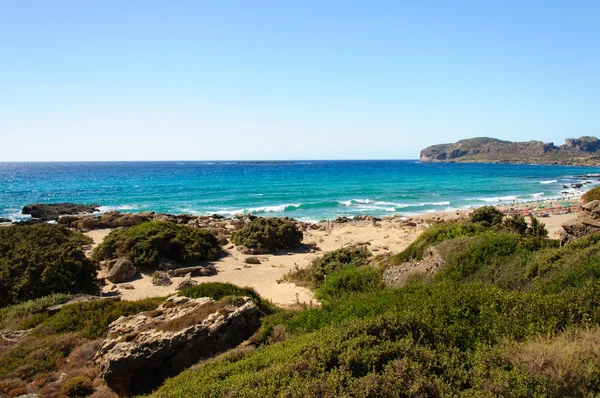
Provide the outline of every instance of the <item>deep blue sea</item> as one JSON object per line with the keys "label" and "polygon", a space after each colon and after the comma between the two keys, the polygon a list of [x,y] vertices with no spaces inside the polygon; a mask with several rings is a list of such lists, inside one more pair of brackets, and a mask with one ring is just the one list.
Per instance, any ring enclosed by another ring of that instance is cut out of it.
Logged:
{"label": "deep blue sea", "polygon": [[[40,163],[0,163],[0,217],[23,219],[20,213],[22,206],[37,202],[46,203],[67,202],[100,204],[103,211],[114,210],[135,212],[148,210],[171,213],[214,214],[233,215],[239,213],[251,213],[264,216],[287,216],[306,221],[329,219],[339,216],[413,214],[505,203],[576,196],[598,184],[600,168],[538,165],[470,164],[444,164],[422,163],[412,160],[380,161],[298,161],[286,163],[256,163],[188,161],[158,162],[72,162]],[[586,183],[583,189],[571,188],[573,183]]]}

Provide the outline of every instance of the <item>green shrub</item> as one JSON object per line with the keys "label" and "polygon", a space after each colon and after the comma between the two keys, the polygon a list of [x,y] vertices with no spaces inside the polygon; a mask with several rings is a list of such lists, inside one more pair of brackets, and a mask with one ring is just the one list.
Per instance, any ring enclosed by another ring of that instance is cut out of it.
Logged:
{"label": "green shrub", "polygon": [[118,258],[126,258],[139,267],[154,269],[160,264],[161,259],[173,260],[185,263],[203,260],[212,260],[216,258],[220,249],[216,238],[206,230],[168,222],[158,221],[149,221],[130,228],[113,230],[94,251],[93,258],[100,260]]}
{"label": "green shrub", "polygon": [[582,197],[583,202],[588,202],[596,200],[600,200],[600,187],[596,187],[584,193]]}
{"label": "green shrub", "polygon": [[489,232],[475,239],[465,250],[449,254],[446,259],[447,263],[438,273],[435,278],[440,279],[462,280],[471,276],[485,266],[492,265],[496,267],[508,257],[515,253],[519,246],[520,237],[518,234]]}
{"label": "green shrub", "polygon": [[293,271],[286,275],[285,279],[291,281],[300,286],[305,286],[314,289],[320,286],[327,276],[338,270],[354,268],[360,267],[368,264],[371,253],[368,249],[360,248],[344,248],[332,251],[316,259],[306,268]]}
{"label": "green shrub", "polygon": [[56,293],[63,293],[96,292],[98,288],[96,276],[97,270],[96,264],[85,255],[81,245],[90,244],[91,240],[78,232],[72,231],[62,226],[43,223],[29,226],[12,226],[0,228],[0,297],[0,307],[24,301],[31,300]]}
{"label": "green shrub", "polygon": [[504,221],[503,225],[505,229],[511,232],[523,235],[527,232],[528,226],[526,219],[522,215],[517,215],[513,217],[507,217]]}
{"label": "green shrub", "polygon": [[423,396],[456,396],[469,391],[471,396],[490,396],[488,378],[495,388],[505,388],[505,396],[543,396],[545,392],[552,392],[550,384],[494,355],[490,355],[491,348],[509,339],[520,341],[539,335],[551,335],[572,326],[600,321],[600,311],[596,307],[600,301],[600,284],[591,284],[579,290],[568,291],[564,296],[546,296],[541,294],[507,292],[492,286],[457,283],[438,283],[429,285],[414,284],[404,289],[390,289],[366,295],[351,295],[346,299],[323,307],[303,311],[283,321],[287,332],[296,333],[282,342],[264,346],[246,354],[210,360],[167,381],[153,396],[159,397],[208,396],[260,397],[264,396],[401,396],[411,391]]}
{"label": "green shrub", "polygon": [[530,218],[530,224],[526,231],[526,233],[532,236],[537,237],[546,237],[548,236],[548,232],[543,223],[540,223],[538,219],[531,215]]}
{"label": "green shrub", "polygon": [[61,393],[69,397],[81,397],[91,395],[94,391],[94,387],[92,381],[88,377],[84,376],[76,376],[67,380],[62,384],[61,389]]}
{"label": "green shrub", "polygon": [[277,250],[288,249],[300,244],[304,235],[298,228],[296,224],[293,220],[278,218],[257,218],[239,230],[233,233],[231,239],[234,244],[244,246],[259,252],[265,253]]}
{"label": "green shrub", "polygon": [[358,268],[347,268],[336,271],[327,276],[327,277],[315,291],[315,297],[323,303],[329,302],[343,298],[355,293],[370,293],[382,290],[385,286],[383,282],[381,273],[376,269],[369,266]]}
{"label": "green shrub", "polygon": [[483,233],[487,230],[483,225],[464,221],[455,221],[451,222],[446,222],[434,225],[424,232],[412,243],[403,251],[390,257],[385,263],[384,266],[398,265],[411,260],[421,260],[425,251],[430,247],[447,240],[462,237],[470,237],[479,235]]}
{"label": "green shrub", "polygon": [[503,219],[503,213],[494,206],[485,206],[475,209],[470,217],[471,222],[475,223],[479,223],[488,227],[501,224]]}

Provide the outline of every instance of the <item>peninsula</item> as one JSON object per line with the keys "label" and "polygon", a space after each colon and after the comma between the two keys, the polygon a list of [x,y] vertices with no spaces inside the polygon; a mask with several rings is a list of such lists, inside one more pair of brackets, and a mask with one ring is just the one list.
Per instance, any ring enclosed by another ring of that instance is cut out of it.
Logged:
{"label": "peninsula", "polygon": [[426,148],[420,152],[420,162],[461,162],[537,164],[585,165],[596,166],[600,165],[600,140],[595,137],[585,136],[577,139],[573,138],[567,138],[562,146],[555,146],[553,142],[547,143],[539,141],[517,142],[505,141],[493,138],[481,137],[461,140],[455,143],[434,145]]}

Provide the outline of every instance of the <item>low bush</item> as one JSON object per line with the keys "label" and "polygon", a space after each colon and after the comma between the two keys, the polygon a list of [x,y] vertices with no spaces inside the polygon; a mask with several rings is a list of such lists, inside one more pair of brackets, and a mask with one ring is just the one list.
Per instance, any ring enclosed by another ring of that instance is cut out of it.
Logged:
{"label": "low bush", "polygon": [[217,239],[210,233],[205,230],[163,221],[149,221],[133,227],[113,230],[93,252],[93,258],[100,260],[119,258],[128,258],[135,266],[151,269],[156,269],[162,259],[173,260],[184,263],[206,260],[212,260],[216,258],[220,249]]}
{"label": "low bush", "polygon": [[78,232],[72,231],[60,225],[43,223],[35,225],[19,226],[14,225],[8,227],[0,228],[0,293],[0,306],[4,306],[30,300],[57,293],[74,293],[85,292],[92,293],[98,291],[97,266],[93,261],[87,258],[82,248],[83,245],[89,244],[91,240]]}
{"label": "low bush", "polygon": [[92,381],[88,377],[84,376],[76,376],[69,379],[64,382],[61,387],[61,393],[69,397],[81,397],[91,395],[94,391],[94,387]]}
{"label": "low bush", "polygon": [[300,244],[304,235],[298,228],[295,222],[292,220],[280,218],[256,218],[244,227],[232,234],[231,241],[236,245],[244,246],[253,250],[258,253],[265,253],[278,250],[288,249],[296,246]]}
{"label": "low bush", "polygon": [[374,268],[369,266],[365,266],[360,268],[348,268],[333,272],[322,282],[315,292],[315,296],[320,302],[325,303],[345,298],[352,294],[361,293],[372,293],[383,289],[385,286],[383,282],[381,272]]}
{"label": "low bush", "polygon": [[437,273],[436,278],[440,280],[449,279],[457,281],[467,279],[472,276],[483,267],[490,266],[497,269],[499,265],[516,252],[519,247],[520,235],[508,233],[489,232],[480,236],[468,245],[465,250],[449,253],[446,258],[447,264]]}
{"label": "low bush", "polygon": [[308,267],[292,271],[285,276],[285,280],[291,281],[300,286],[305,286],[314,289],[320,286],[327,276],[336,271],[344,269],[354,269],[368,264],[372,253],[368,249],[360,248],[344,248],[332,251],[314,260]]}
{"label": "low bush", "polygon": [[474,210],[470,217],[471,222],[481,224],[489,227],[502,224],[503,218],[503,213],[494,206],[484,206]]}
{"label": "low bush", "polygon": [[462,237],[470,237],[479,235],[487,231],[486,227],[480,224],[463,221],[456,221],[452,222],[447,222],[434,225],[424,232],[412,243],[403,251],[397,254],[390,256],[383,266],[389,266],[398,265],[411,260],[421,260],[426,250],[430,247],[447,240]]}
{"label": "low bush", "polygon": [[584,193],[582,197],[582,201],[584,202],[588,202],[596,200],[600,200],[600,187],[596,187]]}

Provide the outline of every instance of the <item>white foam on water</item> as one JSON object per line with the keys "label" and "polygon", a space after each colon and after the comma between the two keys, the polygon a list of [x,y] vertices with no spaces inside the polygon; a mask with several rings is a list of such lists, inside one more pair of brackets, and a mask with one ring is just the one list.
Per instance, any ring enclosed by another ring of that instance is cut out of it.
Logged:
{"label": "white foam on water", "polygon": [[298,208],[303,204],[299,203],[294,204],[286,204],[278,205],[266,206],[251,208],[231,210],[223,210],[214,212],[210,212],[210,214],[228,215],[245,214],[275,213],[281,213],[289,210]]}
{"label": "white foam on water", "polygon": [[556,183],[559,181],[555,180],[547,180],[545,181],[539,181],[540,184],[549,184]]}
{"label": "white foam on water", "polygon": [[496,197],[492,197],[484,198],[486,197],[478,198],[473,199],[475,200],[482,201],[488,203],[492,203],[506,201],[510,201],[517,200],[517,196],[509,195],[511,196]]}
{"label": "white foam on water", "polygon": [[119,205],[117,206],[100,206],[98,211],[93,213],[93,214],[97,214],[104,213],[111,211],[131,210],[135,210],[140,208],[140,206],[138,205]]}

